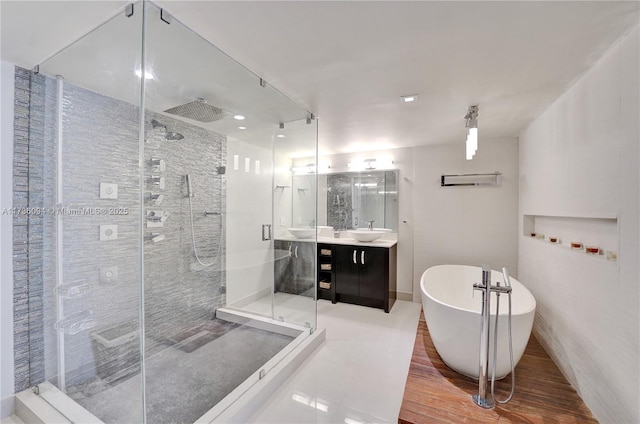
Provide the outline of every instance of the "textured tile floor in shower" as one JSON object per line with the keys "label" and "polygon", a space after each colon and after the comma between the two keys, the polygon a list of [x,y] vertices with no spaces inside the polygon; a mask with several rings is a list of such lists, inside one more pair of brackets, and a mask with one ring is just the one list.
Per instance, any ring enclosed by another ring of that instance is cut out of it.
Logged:
{"label": "textured tile floor in shower", "polygon": [[[291,337],[245,326],[232,327],[226,334],[193,350],[178,344],[154,355],[146,360],[146,388],[147,422],[156,424],[167,423],[192,423],[223,398],[266,362],[293,340]],[[141,376],[140,374],[110,386],[98,379],[90,383],[69,388],[69,395],[106,423],[128,423],[141,421]]]}

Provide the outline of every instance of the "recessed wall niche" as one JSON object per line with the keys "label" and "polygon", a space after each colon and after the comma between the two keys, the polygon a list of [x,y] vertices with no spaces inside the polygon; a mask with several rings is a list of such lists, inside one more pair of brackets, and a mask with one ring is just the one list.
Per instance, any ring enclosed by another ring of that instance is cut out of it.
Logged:
{"label": "recessed wall niche", "polygon": [[[585,214],[581,215],[561,215],[523,214],[523,236],[538,241],[547,243],[555,247],[566,248],[585,255],[603,259],[616,264],[619,256],[619,230],[617,213],[603,213],[590,215]],[[597,253],[590,248],[598,248]],[[592,250],[591,254],[588,250]]]}

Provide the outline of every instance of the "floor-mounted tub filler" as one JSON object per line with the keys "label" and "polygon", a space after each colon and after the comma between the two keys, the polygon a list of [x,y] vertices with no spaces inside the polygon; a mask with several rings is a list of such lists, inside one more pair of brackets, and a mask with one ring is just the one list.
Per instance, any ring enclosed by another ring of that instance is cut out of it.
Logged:
{"label": "floor-mounted tub filler", "polygon": [[[525,286],[513,278],[508,278],[508,274],[486,268],[461,265],[441,265],[426,269],[421,278],[421,287],[423,308],[429,332],[438,353],[448,366],[458,372],[475,379],[480,379],[480,406],[493,407],[492,401],[483,390],[487,387],[487,376],[493,376],[497,379],[501,379],[508,375],[522,357],[531,333],[536,305],[535,299]],[[490,334],[489,328],[496,328],[496,310],[491,311],[487,306],[499,304],[497,339],[497,355],[494,356],[495,334]],[[508,301],[503,297],[499,303],[497,291],[511,294],[512,300]],[[491,294],[489,298],[484,296],[487,286]],[[488,319],[483,323],[483,314],[486,310]],[[511,333],[512,352],[509,348],[510,333]],[[488,350],[483,353],[481,346]]]}

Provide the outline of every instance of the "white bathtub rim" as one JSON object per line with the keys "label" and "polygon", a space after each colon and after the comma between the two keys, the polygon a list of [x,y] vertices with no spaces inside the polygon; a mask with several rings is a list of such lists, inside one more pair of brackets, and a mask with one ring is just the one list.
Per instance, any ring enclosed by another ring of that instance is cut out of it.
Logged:
{"label": "white bathtub rim", "polygon": [[[420,287],[422,294],[426,296],[434,302],[449,308],[474,314],[480,315],[480,311],[470,309],[446,303],[434,297],[425,289],[426,275],[430,270],[442,267],[463,267],[474,268],[481,271],[482,267],[473,265],[455,264],[439,264],[431,267],[424,271],[420,280]],[[537,304],[535,298],[525,285],[515,278],[511,277],[510,278],[513,287],[513,282],[520,286],[526,294],[530,298],[529,307],[518,313],[517,315],[524,315],[535,312]],[[500,311],[498,316],[508,316],[508,311]],[[501,299],[501,302],[508,302],[508,298]],[[495,317],[496,313],[492,310],[490,315]],[[492,270],[492,272],[501,273],[502,271]]]}

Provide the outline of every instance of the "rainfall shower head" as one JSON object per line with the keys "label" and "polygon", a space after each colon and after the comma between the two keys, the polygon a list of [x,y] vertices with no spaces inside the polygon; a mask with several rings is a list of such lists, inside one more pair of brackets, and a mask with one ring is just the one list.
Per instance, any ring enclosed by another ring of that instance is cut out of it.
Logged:
{"label": "rainfall shower head", "polygon": [[201,122],[208,123],[220,120],[229,114],[229,112],[217,107],[208,104],[206,100],[202,98],[198,98],[197,100],[165,110],[165,112]]}

